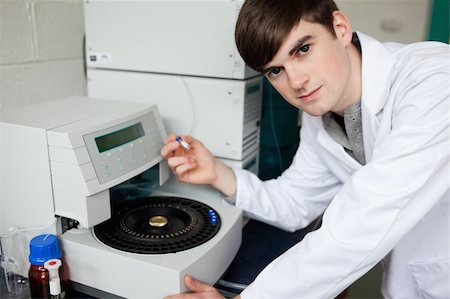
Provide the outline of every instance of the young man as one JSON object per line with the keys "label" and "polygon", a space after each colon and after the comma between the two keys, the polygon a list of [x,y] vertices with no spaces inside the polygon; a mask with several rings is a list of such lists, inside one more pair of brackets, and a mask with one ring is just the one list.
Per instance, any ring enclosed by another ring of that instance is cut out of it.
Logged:
{"label": "young man", "polygon": [[[383,295],[387,298],[450,298],[449,286],[450,252],[449,245],[450,227],[449,223],[450,91],[450,47],[444,43],[428,42],[406,45],[391,43],[383,44],[361,33],[354,33],[347,18],[331,0],[247,0],[242,7],[236,29],[236,42],[241,55],[249,66],[262,72],[287,101],[304,112],[300,145],[292,164],[279,178],[263,182],[250,172],[229,168],[219,161],[198,141],[191,137],[185,137],[192,147],[190,151],[183,150],[172,134],[161,152],[175,174],[183,182],[211,185],[219,190],[251,217],[291,231],[305,227],[323,213],[322,226],[268,265],[242,294],[241,298],[333,298],[381,261],[384,270]],[[215,289],[187,276],[185,283],[195,293],[178,295],[173,298],[222,298]]]}

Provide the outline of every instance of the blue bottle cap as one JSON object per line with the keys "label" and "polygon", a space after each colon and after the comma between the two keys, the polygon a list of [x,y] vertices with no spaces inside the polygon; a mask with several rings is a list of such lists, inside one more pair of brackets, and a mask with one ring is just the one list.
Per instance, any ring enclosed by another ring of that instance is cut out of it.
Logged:
{"label": "blue bottle cap", "polygon": [[43,266],[45,262],[50,259],[61,259],[61,251],[58,244],[58,240],[56,236],[49,234],[42,234],[44,235],[39,235],[35,237],[31,240],[29,245],[30,251],[29,260],[31,264],[36,265]]}

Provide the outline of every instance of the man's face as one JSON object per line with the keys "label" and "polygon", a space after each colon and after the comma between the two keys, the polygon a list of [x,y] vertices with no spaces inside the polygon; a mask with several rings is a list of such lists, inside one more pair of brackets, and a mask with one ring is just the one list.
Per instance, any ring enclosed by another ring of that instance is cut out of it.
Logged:
{"label": "man's face", "polygon": [[[356,48],[351,49],[351,26],[345,27],[348,23],[346,17],[336,11],[335,22],[336,37],[319,24],[302,21],[295,27],[291,31],[272,60],[263,69],[263,73],[283,97],[292,105],[313,116],[319,116],[331,111],[342,114],[344,110],[360,98],[360,61],[359,54],[355,54]],[[339,21],[344,21],[344,26],[340,25]]]}

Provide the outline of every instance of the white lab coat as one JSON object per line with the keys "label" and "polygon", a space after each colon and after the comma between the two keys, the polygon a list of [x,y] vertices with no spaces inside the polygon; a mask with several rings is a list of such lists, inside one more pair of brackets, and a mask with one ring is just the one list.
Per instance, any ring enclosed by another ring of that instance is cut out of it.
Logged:
{"label": "white lab coat", "polygon": [[450,46],[441,43],[429,42],[406,45],[390,43],[383,44],[358,32],[362,48],[362,96],[361,101],[364,148],[367,164],[362,166],[347,154],[324,130],[321,117],[304,115],[299,148],[291,166],[277,179],[263,182],[246,170],[234,169],[237,179],[236,205],[244,209],[249,216],[291,231],[305,227],[324,212],[322,228],[311,233],[265,268],[248,288],[241,294],[243,299],[282,298],[333,298],[383,259],[384,274],[382,291],[385,298],[450,298],[449,218],[450,94]]}

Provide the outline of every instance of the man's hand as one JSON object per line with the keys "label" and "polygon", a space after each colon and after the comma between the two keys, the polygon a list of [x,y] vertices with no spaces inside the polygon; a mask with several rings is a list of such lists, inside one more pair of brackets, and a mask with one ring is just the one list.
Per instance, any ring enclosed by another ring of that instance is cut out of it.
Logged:
{"label": "man's hand", "polygon": [[175,176],[182,182],[194,184],[207,184],[217,189],[227,196],[233,195],[236,191],[236,178],[233,171],[222,162],[214,157],[214,156],[201,142],[190,136],[181,136],[183,140],[187,142],[191,147],[188,151],[183,148],[176,139],[177,135],[172,134],[167,138],[165,146],[161,149],[160,153],[168,162],[168,164]]}
{"label": "man's hand", "polygon": [[224,299],[225,297],[220,294],[215,288],[209,285],[205,284],[200,281],[195,279],[190,276],[186,275],[184,278],[185,285],[193,292],[191,293],[187,293],[168,296],[164,299]]}

